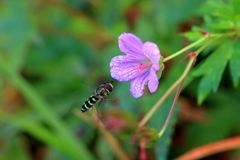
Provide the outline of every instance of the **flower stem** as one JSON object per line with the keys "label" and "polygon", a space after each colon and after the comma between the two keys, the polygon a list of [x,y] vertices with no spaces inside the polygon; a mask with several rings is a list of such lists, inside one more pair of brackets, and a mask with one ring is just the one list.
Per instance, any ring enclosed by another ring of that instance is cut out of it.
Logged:
{"label": "flower stem", "polygon": [[184,79],[180,82],[180,83],[178,87],[178,89],[174,98],[174,102],[173,103],[170,111],[166,121],[164,125],[158,135],[159,137],[160,138],[166,129],[169,123],[174,110],[179,96],[181,91],[182,86]]}
{"label": "flower stem", "polygon": [[187,46],[175,53],[163,59],[165,60],[162,62],[165,62],[173,58],[174,58],[179,55],[188,50],[196,45],[200,43],[206,39],[210,37],[217,37],[213,39],[212,40],[205,44],[201,47],[203,49],[198,48],[200,49],[199,53],[196,52],[197,55],[207,46],[215,41],[224,37],[233,36],[231,35],[238,34],[239,30],[238,30],[225,34],[210,34],[207,36],[203,37],[197,41]]}
{"label": "flower stem", "polygon": [[190,69],[194,61],[194,57],[190,57],[192,58],[189,60],[188,64],[180,78],[171,86],[159,100],[152,108],[143,119],[139,122],[138,127],[139,128],[143,127],[148,121],[151,117],[156,111],[164,101],[170,94],[183,80],[186,76]]}
{"label": "flower stem", "polygon": [[202,38],[195,42],[187,46],[175,53],[163,59],[165,60],[162,62],[165,62],[173,58],[174,58],[179,55],[188,50],[196,45],[200,43],[206,39],[206,37],[202,37]]}
{"label": "flower stem", "polygon": [[225,34],[223,34],[211,40],[205,44],[197,50],[195,52],[197,56],[203,49],[204,49],[209,45],[218,40],[225,37],[233,36],[233,35],[238,33],[238,31],[234,31],[236,32],[232,32]]}

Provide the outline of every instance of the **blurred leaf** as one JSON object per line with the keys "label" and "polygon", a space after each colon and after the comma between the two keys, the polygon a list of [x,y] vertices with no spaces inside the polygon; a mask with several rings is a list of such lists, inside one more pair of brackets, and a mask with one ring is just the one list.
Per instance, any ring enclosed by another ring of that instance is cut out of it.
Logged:
{"label": "blurred leaf", "polygon": [[158,27],[163,29],[163,31],[173,32],[176,28],[177,24],[178,24],[187,19],[189,16],[194,14],[195,12],[195,8],[198,8],[204,2],[200,0],[191,1],[193,0],[189,0],[183,1],[175,0],[173,1],[163,1],[161,5],[156,5],[155,4],[154,9],[156,9],[151,12],[156,15],[154,16],[157,20],[156,19],[157,25]]}
{"label": "blurred leaf", "polygon": [[212,0],[211,0],[207,2],[209,3],[208,4],[212,7],[211,8],[215,9],[213,11],[213,15],[218,17],[219,18],[227,20],[231,20],[232,19],[234,14],[232,9],[230,5],[228,5],[221,0],[216,1]]}
{"label": "blurred leaf", "polygon": [[8,148],[5,148],[5,152],[0,154],[0,159],[3,160],[31,160],[30,156],[27,150],[28,149],[27,145],[23,142],[25,142],[23,138],[21,137],[14,137],[14,138],[10,140],[6,146]]}
{"label": "blurred leaf", "polygon": [[10,0],[5,1],[1,2],[0,11],[0,44],[0,48],[7,57],[9,62],[14,70],[19,70],[22,65],[23,65],[24,61],[24,59],[28,50],[28,47],[30,43],[33,39],[35,35],[35,30],[29,15],[29,5],[27,1],[26,0],[18,1]]}
{"label": "blurred leaf", "polygon": [[24,115],[12,115],[5,112],[0,111],[1,119],[3,121],[9,122],[14,125],[25,131],[34,136],[40,140],[51,146],[53,146],[62,150],[66,152],[72,152],[65,147],[65,142],[60,139],[62,138],[56,136],[40,124],[37,122],[32,120],[26,119]]}
{"label": "blurred leaf", "polygon": [[134,133],[132,137],[132,142],[137,144],[141,147],[146,148],[152,148],[156,143],[159,138],[158,133],[156,130],[157,129],[151,128],[139,128],[141,129],[137,129]]}
{"label": "blurred leaf", "polygon": [[137,124],[137,123],[136,119],[134,115],[130,113],[125,111],[119,110],[108,109],[107,112],[102,113],[100,118],[105,125],[106,129],[115,133],[119,135],[119,136],[123,136],[125,135],[129,136],[129,134],[131,134],[135,128]]}
{"label": "blurred leaf", "polygon": [[[157,36],[158,38],[155,39],[157,40],[158,40],[161,35],[156,35],[156,33],[154,31],[154,27],[150,22],[149,24],[149,19],[148,19],[144,17],[140,19],[136,22],[136,26],[135,33],[143,42],[150,41],[155,43],[157,42],[153,42],[156,40],[154,39],[149,40],[151,39],[148,38],[153,37]],[[141,31],[145,30],[144,31],[144,32]]]}
{"label": "blurred leaf", "polygon": [[233,13],[234,11],[235,17],[234,16],[235,20],[239,22],[240,10],[239,0],[230,0],[231,7],[233,8]]}
{"label": "blurred leaf", "polygon": [[[128,16],[128,15],[127,13],[126,13],[131,6],[134,6],[134,0],[123,1],[119,0],[114,0],[116,1],[109,1],[108,3],[104,3],[104,1],[96,1],[94,2],[94,6],[95,14],[97,14],[97,17],[100,22],[105,26],[108,28],[109,28],[115,25],[119,25],[119,17],[123,18],[124,16]],[[101,7],[98,6],[101,5]],[[129,15],[130,16],[132,16],[133,15]],[[122,32],[124,31],[123,29]]]}
{"label": "blurred leaf", "polygon": [[[15,87],[19,89],[30,105],[34,109],[39,113],[42,119],[49,125],[57,131],[58,136],[62,138],[63,141],[65,141],[65,147],[70,149],[70,153],[69,154],[73,157],[83,157],[91,159],[93,159],[92,154],[88,153],[85,147],[80,141],[76,142],[75,138],[73,137],[69,131],[69,128],[65,127],[65,123],[60,119],[59,115],[53,113],[56,113],[51,109],[50,105],[40,97],[31,85],[17,73],[13,71],[9,66],[8,68],[8,64],[1,59],[0,60],[0,71],[8,77],[11,81]],[[52,141],[51,137],[50,139],[49,137],[48,141]],[[85,154],[81,154],[84,150]],[[81,152],[78,151],[81,150]]]}
{"label": "blurred leaf", "polygon": [[[114,160],[114,157],[111,146],[109,146],[109,144],[106,140],[106,139],[101,137],[101,138],[98,139],[98,145],[96,147],[96,152],[98,153],[99,157],[98,159],[101,160],[106,160],[106,156],[108,160]],[[109,152],[110,151],[112,152]]]}
{"label": "blurred leaf", "polygon": [[187,151],[192,148],[212,142],[228,137],[233,134],[237,135],[240,133],[239,118],[238,113],[240,112],[239,101],[238,99],[240,91],[239,89],[237,90],[231,91],[231,94],[230,94],[224,90],[219,89],[218,94],[211,94],[209,97],[208,101],[209,105],[207,111],[207,121],[200,123],[190,123],[188,127],[187,128],[187,133],[186,137],[188,137],[186,141],[188,142],[187,148],[183,148]]}
{"label": "blurred leaf", "polygon": [[236,27],[232,21],[220,21],[211,26],[214,28],[219,29],[226,29],[230,30],[235,28]]}

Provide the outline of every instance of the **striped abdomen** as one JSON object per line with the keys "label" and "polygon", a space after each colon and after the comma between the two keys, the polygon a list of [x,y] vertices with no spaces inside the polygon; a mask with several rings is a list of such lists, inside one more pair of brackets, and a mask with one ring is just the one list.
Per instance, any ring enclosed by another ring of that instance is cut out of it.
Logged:
{"label": "striped abdomen", "polygon": [[88,98],[86,102],[85,100],[85,102],[82,106],[81,111],[84,112],[85,112],[95,104],[99,99],[97,96],[92,95],[89,99]]}

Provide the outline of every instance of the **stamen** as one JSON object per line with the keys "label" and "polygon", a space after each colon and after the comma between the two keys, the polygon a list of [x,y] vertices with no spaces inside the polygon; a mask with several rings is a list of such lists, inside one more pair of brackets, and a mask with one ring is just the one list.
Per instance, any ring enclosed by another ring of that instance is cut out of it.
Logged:
{"label": "stamen", "polygon": [[152,67],[152,62],[149,62],[147,63],[136,65],[134,69],[132,70],[138,70],[138,72],[140,72],[145,69],[150,67],[151,65]]}

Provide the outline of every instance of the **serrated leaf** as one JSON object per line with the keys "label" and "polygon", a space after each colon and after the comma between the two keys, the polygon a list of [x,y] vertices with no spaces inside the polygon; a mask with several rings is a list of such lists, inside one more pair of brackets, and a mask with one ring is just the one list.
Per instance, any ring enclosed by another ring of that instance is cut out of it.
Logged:
{"label": "serrated leaf", "polygon": [[200,82],[200,84],[198,90],[198,103],[201,104],[211,91],[216,92],[220,82],[224,70],[230,57],[231,57],[231,52],[229,49],[229,43],[225,43],[224,45],[220,47],[211,54],[207,59],[198,69],[193,72],[193,76],[199,76],[203,75],[203,77]]}
{"label": "serrated leaf", "polygon": [[231,54],[232,52],[231,58],[229,63],[230,69],[231,74],[234,86],[235,87],[237,87],[239,83],[240,75],[240,69],[239,71],[240,65],[240,46],[239,39],[235,41],[232,45],[231,50]]}

